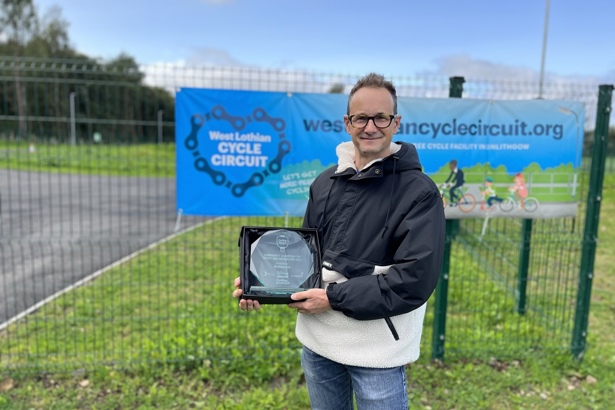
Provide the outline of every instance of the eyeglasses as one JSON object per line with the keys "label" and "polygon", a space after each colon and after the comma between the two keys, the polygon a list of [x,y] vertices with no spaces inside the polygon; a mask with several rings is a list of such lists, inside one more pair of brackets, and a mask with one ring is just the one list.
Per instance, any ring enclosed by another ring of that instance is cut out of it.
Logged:
{"label": "eyeglasses", "polygon": [[348,117],[350,124],[355,128],[363,128],[367,126],[369,120],[372,120],[374,124],[377,128],[387,128],[392,122],[396,115],[382,114],[378,114],[374,116],[369,116],[362,114],[358,114],[356,115],[352,115]]}

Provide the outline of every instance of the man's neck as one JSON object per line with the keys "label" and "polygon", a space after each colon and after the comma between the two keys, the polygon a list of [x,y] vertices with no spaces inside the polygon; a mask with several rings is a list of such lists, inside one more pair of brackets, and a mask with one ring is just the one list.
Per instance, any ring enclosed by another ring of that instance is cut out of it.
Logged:
{"label": "man's neck", "polygon": [[370,163],[377,160],[380,160],[387,157],[391,154],[390,150],[386,152],[384,152],[382,156],[374,157],[367,157],[361,156],[356,150],[355,153],[354,163],[357,170],[360,171],[366,166]]}

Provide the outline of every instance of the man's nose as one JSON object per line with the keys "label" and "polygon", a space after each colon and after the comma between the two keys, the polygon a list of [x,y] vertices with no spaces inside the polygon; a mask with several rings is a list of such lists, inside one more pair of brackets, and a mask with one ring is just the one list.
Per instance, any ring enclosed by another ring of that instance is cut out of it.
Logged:
{"label": "man's nose", "polygon": [[369,132],[374,132],[379,130],[379,129],[375,124],[375,119],[373,118],[368,118],[367,123],[364,129],[364,131]]}

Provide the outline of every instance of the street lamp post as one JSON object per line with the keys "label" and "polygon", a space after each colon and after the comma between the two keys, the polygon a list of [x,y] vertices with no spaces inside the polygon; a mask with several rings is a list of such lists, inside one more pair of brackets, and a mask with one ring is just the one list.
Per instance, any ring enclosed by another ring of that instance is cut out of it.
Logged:
{"label": "street lamp post", "polygon": [[539,93],[538,98],[542,100],[543,94],[544,72],[546,53],[547,40],[548,28],[549,16],[550,4],[550,0],[546,0],[545,23],[544,21],[543,40],[541,61],[540,75],[539,86]]}
{"label": "street lamp post", "polygon": [[[581,125],[579,119],[579,115],[575,111],[565,107],[561,106],[557,108],[561,112],[567,115],[573,115],[575,119],[577,133],[576,138],[576,151],[575,155],[576,165],[580,166],[582,148]],[[577,172],[575,172],[572,190],[572,196],[576,195],[577,180],[578,178]]]}

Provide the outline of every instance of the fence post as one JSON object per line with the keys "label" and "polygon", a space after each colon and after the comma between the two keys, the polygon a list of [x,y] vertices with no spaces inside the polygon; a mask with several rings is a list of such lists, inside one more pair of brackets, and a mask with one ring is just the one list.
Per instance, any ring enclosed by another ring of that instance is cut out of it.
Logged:
{"label": "fence post", "polygon": [[[463,85],[465,81],[464,77],[451,77],[449,81],[450,81],[449,90],[449,98],[462,98],[463,90]],[[450,221],[452,225],[451,229],[452,239],[456,236],[459,231],[459,222],[458,218]]]}
{"label": "fence post", "polygon": [[[438,359],[442,360],[444,356],[446,321],[450,264],[450,258],[452,242],[458,231],[459,227],[459,221],[455,219],[446,219],[445,242],[443,260],[439,280],[436,289],[436,298],[434,312],[434,318],[432,340],[432,359]],[[465,81],[463,77],[450,77],[449,98],[461,98],[463,90],[463,84]]]}
{"label": "fence post", "polygon": [[76,133],[75,100],[75,92],[70,92],[69,96],[70,114],[70,122],[71,128],[70,145],[73,145],[72,146],[76,145]]}
{"label": "fence post", "polygon": [[598,228],[608,140],[609,120],[611,112],[613,85],[600,85],[599,90],[594,141],[585,219],[579,280],[574,324],[571,347],[571,351],[574,357],[579,359],[583,357],[586,345],[589,312]]}
{"label": "fence post", "polygon": [[448,289],[450,266],[450,257],[451,247],[454,236],[454,229],[453,220],[446,220],[444,255],[440,276],[436,289],[436,300],[434,312],[434,319],[432,341],[432,359],[438,359],[442,360],[444,356],[446,321],[448,294]]}
{"label": "fence post", "polygon": [[526,310],[526,299],[527,279],[528,275],[531,243],[532,225],[532,219],[524,219],[522,223],[521,244],[517,280],[516,311],[518,314],[525,314]]}

